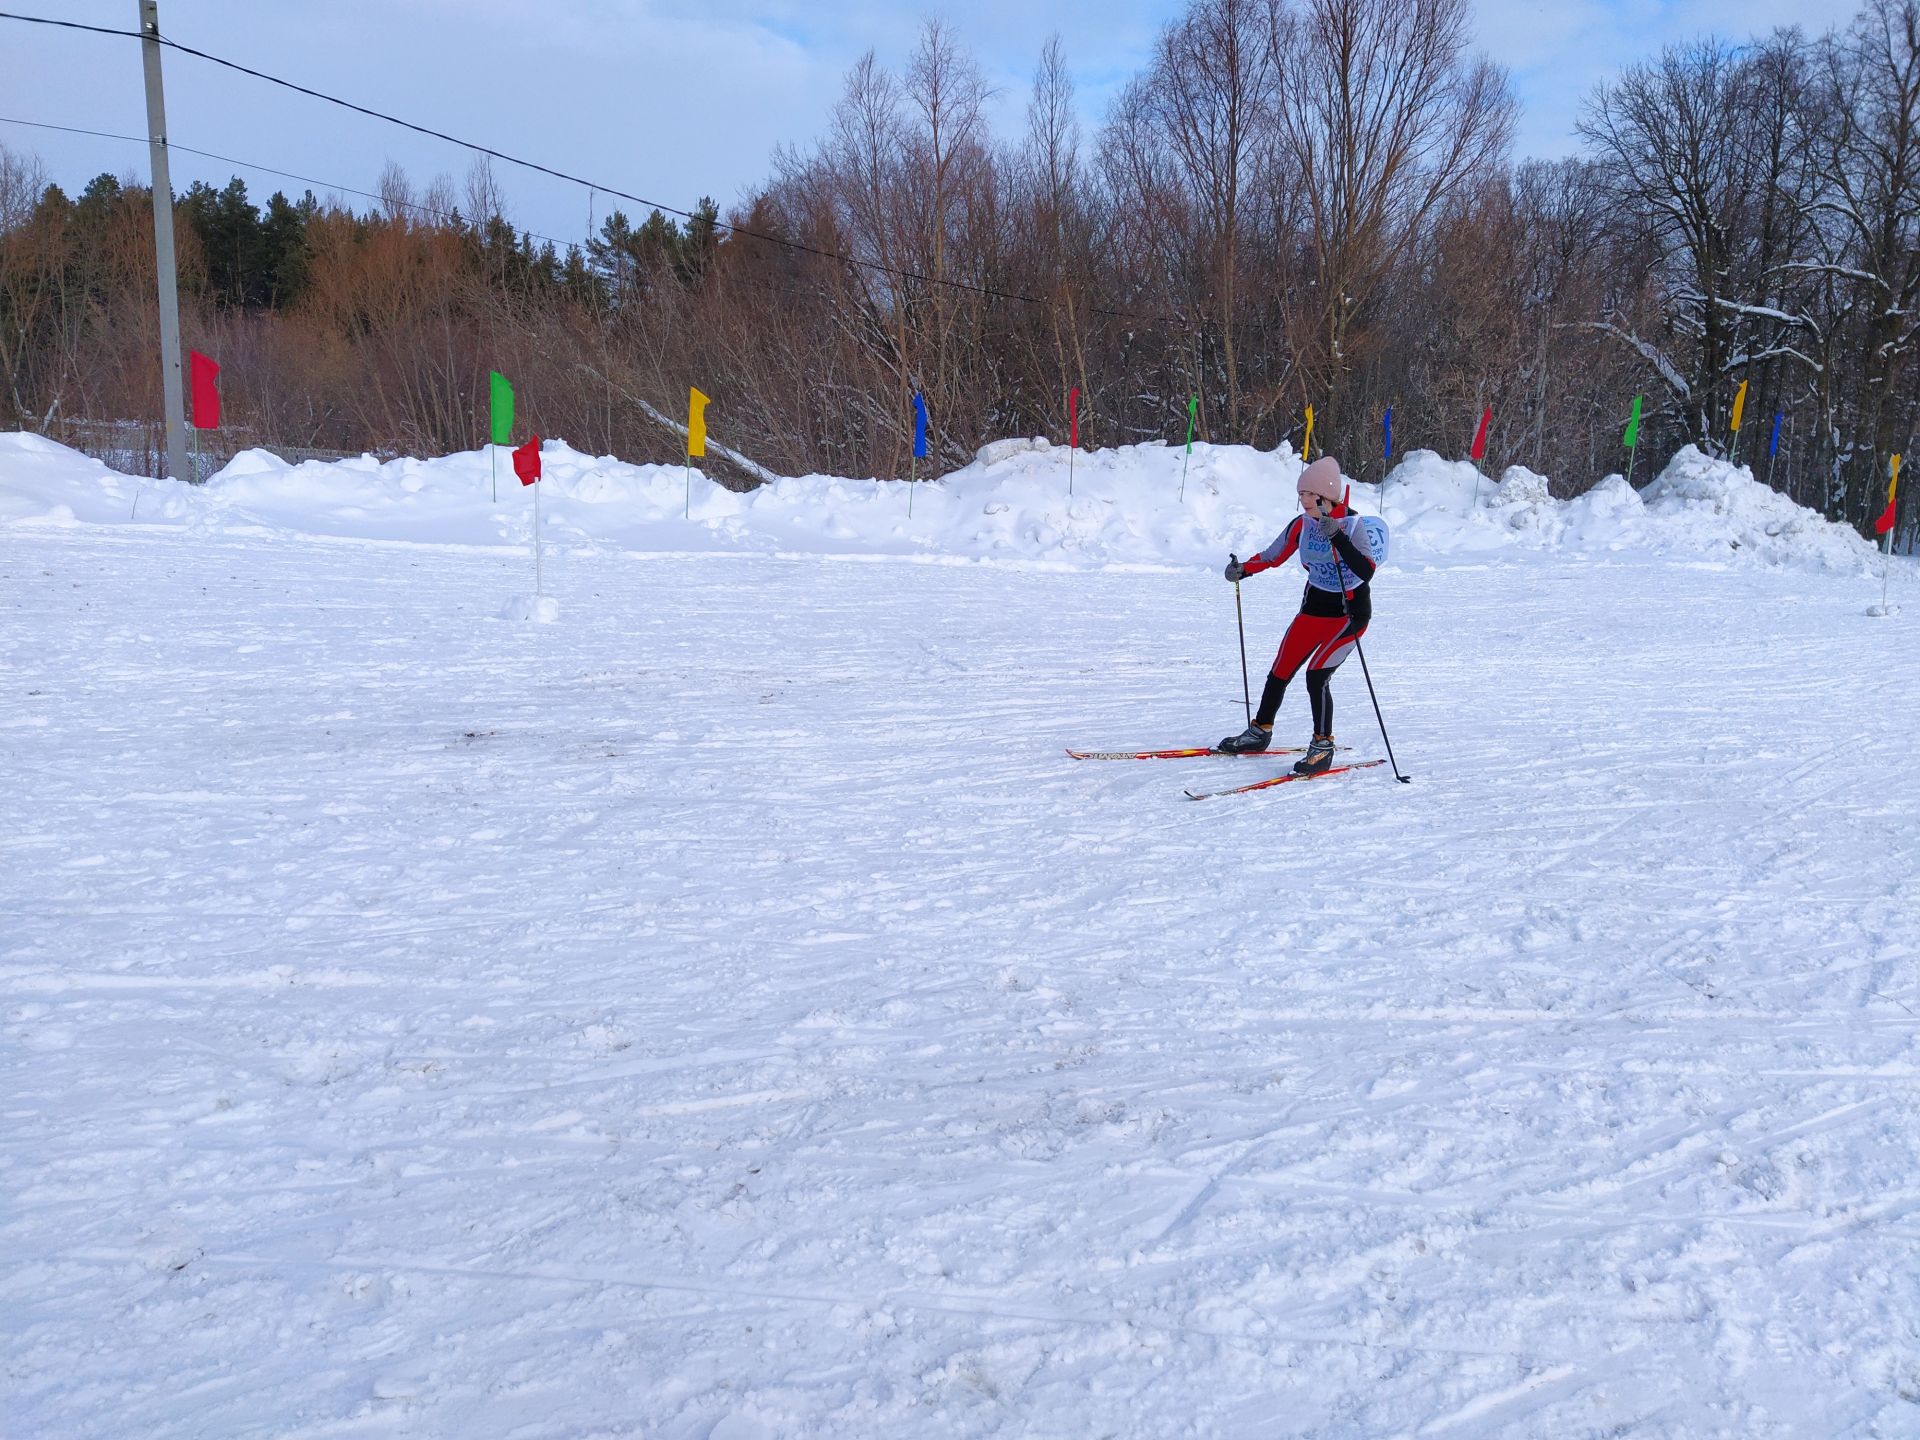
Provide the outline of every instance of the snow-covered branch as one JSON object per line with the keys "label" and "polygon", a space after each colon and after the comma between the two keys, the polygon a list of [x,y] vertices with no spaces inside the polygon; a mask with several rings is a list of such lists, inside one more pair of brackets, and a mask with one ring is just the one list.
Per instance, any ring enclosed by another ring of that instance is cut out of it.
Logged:
{"label": "snow-covered branch", "polygon": [[[607,377],[594,367],[584,362],[579,362],[578,368],[614,390],[652,420],[686,439],[689,429],[685,423],[674,420],[643,399]],[[745,472],[761,483],[770,483],[782,478],[738,451],[715,440],[710,435],[706,443],[708,448]]]}
{"label": "snow-covered branch", "polygon": [[1664,383],[1683,401],[1691,399],[1692,389],[1672,361],[1653,345],[1609,322],[1599,321],[1564,322],[1555,328],[1580,328],[1593,330],[1614,336],[1633,349],[1654,366]]}

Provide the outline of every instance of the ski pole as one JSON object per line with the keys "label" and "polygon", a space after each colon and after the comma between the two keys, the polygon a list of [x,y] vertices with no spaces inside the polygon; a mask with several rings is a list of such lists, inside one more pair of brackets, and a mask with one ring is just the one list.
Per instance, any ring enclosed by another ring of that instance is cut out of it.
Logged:
{"label": "ski pole", "polygon": [[[1245,643],[1244,614],[1240,589],[1240,582],[1235,580],[1236,609],[1239,631],[1240,656],[1243,675],[1243,697],[1248,725],[1252,725],[1251,716],[1250,685]],[[1237,555],[1230,553],[1230,561],[1238,565]]]}
{"label": "ski pole", "polygon": [[[1401,783],[1411,783],[1411,777],[1400,772],[1384,722],[1359,636],[1355,634],[1354,639],[1355,650],[1362,664],[1363,673],[1389,760],[1397,780]],[[1347,577],[1343,562],[1336,549],[1334,555],[1338,574],[1342,582],[1341,596],[1343,611],[1350,624],[1352,619],[1344,583]]]}
{"label": "ski pole", "polygon": [[[1240,583],[1237,579],[1233,584],[1233,613],[1240,624],[1240,699],[1246,703],[1246,724],[1254,724],[1254,687],[1246,677],[1246,609],[1240,605]],[[1227,559],[1236,564],[1240,563],[1240,557],[1231,551],[1227,551]]]}

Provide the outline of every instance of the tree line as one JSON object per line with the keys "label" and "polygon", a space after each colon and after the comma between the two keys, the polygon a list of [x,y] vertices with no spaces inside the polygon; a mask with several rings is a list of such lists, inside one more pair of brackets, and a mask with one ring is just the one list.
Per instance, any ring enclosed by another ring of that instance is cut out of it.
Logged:
{"label": "tree line", "polygon": [[[713,434],[774,472],[896,476],[907,473],[916,389],[932,413],[933,474],[1006,434],[1066,435],[1068,394],[1077,388],[1084,446],[1181,437],[1192,394],[1203,439],[1299,446],[1306,406],[1315,407],[1317,444],[1368,479],[1381,473],[1381,413],[1393,407],[1395,444],[1462,455],[1483,408],[1493,407],[1488,465],[1527,464],[1570,495],[1625,467],[1620,435],[1634,395],[1645,394],[1642,477],[1684,442],[1727,454],[1733,396],[1748,383],[1740,458],[1802,502],[1860,524],[1884,505],[1887,456],[1908,446],[1920,397],[1920,0],[1876,0],[1821,36],[1787,28],[1741,42],[1701,39],[1631,65],[1588,97],[1572,158],[1513,161],[1515,102],[1505,74],[1470,49],[1468,0],[1190,0],[1088,135],[1062,42],[1039,55],[1020,136],[989,133],[990,85],[946,25],[930,21],[899,71],[866,56],[852,69],[823,136],[773,155],[768,179],[723,218],[710,200],[688,217],[609,215],[577,246],[516,231],[490,169],[418,189],[390,166],[372,206],[278,194],[256,208],[240,179],[176,198],[185,339],[222,362],[230,443],[429,454],[474,447],[484,436],[488,370],[511,374],[533,429],[630,460],[677,460],[688,385],[713,395]],[[89,422],[159,417],[150,193],[104,174],[70,199],[29,155],[0,149],[0,402],[18,426],[84,440]],[[1775,413],[1785,414],[1778,456],[1767,456]]]}

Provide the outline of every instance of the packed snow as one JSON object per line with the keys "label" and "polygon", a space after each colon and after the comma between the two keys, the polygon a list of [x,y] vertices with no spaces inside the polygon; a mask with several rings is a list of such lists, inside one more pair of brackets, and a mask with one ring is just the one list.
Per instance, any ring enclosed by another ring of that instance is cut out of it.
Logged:
{"label": "packed snow", "polygon": [[[488,455],[291,467],[253,451],[191,490],[129,478],[31,436],[0,436],[0,1332],[0,1433],[39,1437],[655,1436],[1904,1436],[1920,1433],[1920,787],[1913,561],[1884,572],[1897,613],[1874,620],[1884,563],[1863,540],[1690,451],[1638,495],[1618,480],[1560,502],[1541,478],[1414,455],[1355,500],[1395,526],[1365,654],[1400,765],[1196,805],[1181,792],[1281,772],[1291,757],[1074,763],[1062,748],[1207,743],[1244,723],[1233,596],[1219,565],[1268,541],[1290,515],[1294,456],[1215,446],[1159,447],[1075,455],[1019,440],[918,489],[812,476],[738,496],[681,472],[546,449],[545,594],[533,596],[529,497]],[[1241,587],[1256,682],[1299,598],[1292,571]],[[1357,660],[1336,681],[1339,738],[1357,759],[1384,754]],[[1304,695],[1282,708],[1279,743],[1306,742]]]}
{"label": "packed snow", "polygon": [[[997,441],[961,470],[910,489],[907,483],[815,476],[787,479],[740,495],[694,471],[591,457],[553,441],[542,449],[547,542],[652,553],[859,554],[1039,565],[1219,565],[1224,553],[1264,547],[1287,517],[1301,460],[1293,452],[1195,444],[1191,457],[1163,443],[1073,454],[1042,439]],[[1377,484],[1355,483],[1354,504],[1393,525],[1395,564],[1413,567],[1546,549],[1561,557],[1635,552],[1702,561],[1859,571],[1879,563],[1868,541],[1758,483],[1751,474],[1687,447],[1642,494],[1614,475],[1571,502],[1551,497],[1546,479],[1516,465],[1497,480],[1426,450],[1412,452]],[[489,546],[531,544],[531,507],[501,448],[427,460],[286,463],[262,449],[243,452],[201,487],[136,481],[43,438],[0,435],[0,523],[160,526],[202,535],[300,535]]]}

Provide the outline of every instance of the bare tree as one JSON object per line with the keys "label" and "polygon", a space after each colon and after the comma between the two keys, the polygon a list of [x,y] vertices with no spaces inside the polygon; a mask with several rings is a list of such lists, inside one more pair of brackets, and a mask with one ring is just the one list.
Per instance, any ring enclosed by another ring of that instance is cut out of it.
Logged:
{"label": "bare tree", "polygon": [[1272,106],[1278,77],[1271,33],[1275,14],[1268,0],[1193,0],[1184,16],[1164,28],[1138,100],[1147,121],[1159,129],[1175,175],[1191,197],[1208,287],[1200,298],[1217,334],[1225,401],[1225,434],[1241,436],[1241,369],[1236,334],[1239,304],[1244,199],[1256,169],[1270,157]]}
{"label": "bare tree", "polygon": [[1295,21],[1274,31],[1276,60],[1287,76],[1280,103],[1281,133],[1288,161],[1299,176],[1316,273],[1314,287],[1320,343],[1308,380],[1339,425],[1355,368],[1365,358],[1356,345],[1372,302],[1438,213],[1454,198],[1478,188],[1497,170],[1509,141],[1515,107],[1503,71],[1468,54],[1469,0],[1307,0]]}
{"label": "bare tree", "polygon": [[1720,444],[1722,408],[1732,397],[1721,392],[1733,351],[1732,305],[1742,298],[1727,291],[1741,213],[1749,198],[1741,171],[1731,163],[1744,121],[1739,56],[1717,39],[1667,49],[1656,63],[1628,68],[1616,83],[1597,89],[1580,123],[1580,131],[1595,147],[1629,223],[1641,226],[1661,245],[1666,319],[1677,345],[1622,330],[1618,335],[1647,358],[1692,419],[1691,438],[1703,444]]}
{"label": "bare tree", "polygon": [[1851,474],[1850,497],[1855,518],[1866,518],[1884,457],[1903,446],[1916,421],[1911,404],[1902,405],[1901,381],[1920,337],[1920,4],[1914,0],[1872,0],[1830,49],[1830,146],[1835,162],[1826,173],[1831,187],[1822,202],[1845,241],[1837,263],[1858,294],[1861,395],[1857,444],[1842,448],[1835,461]]}
{"label": "bare tree", "polygon": [[[1069,390],[1076,385],[1087,393],[1087,410],[1092,408],[1081,312],[1086,277],[1083,262],[1093,250],[1089,205],[1084,190],[1080,162],[1081,130],[1074,106],[1075,90],[1060,37],[1056,32],[1043,47],[1028,108],[1028,130],[1019,173],[1025,188],[1012,212],[1018,224],[1021,208],[1027,210],[1040,251],[1040,278],[1047,301],[1046,318],[1054,381],[1054,397],[1063,407]],[[1049,404],[1048,410],[1058,419],[1062,413]]]}

